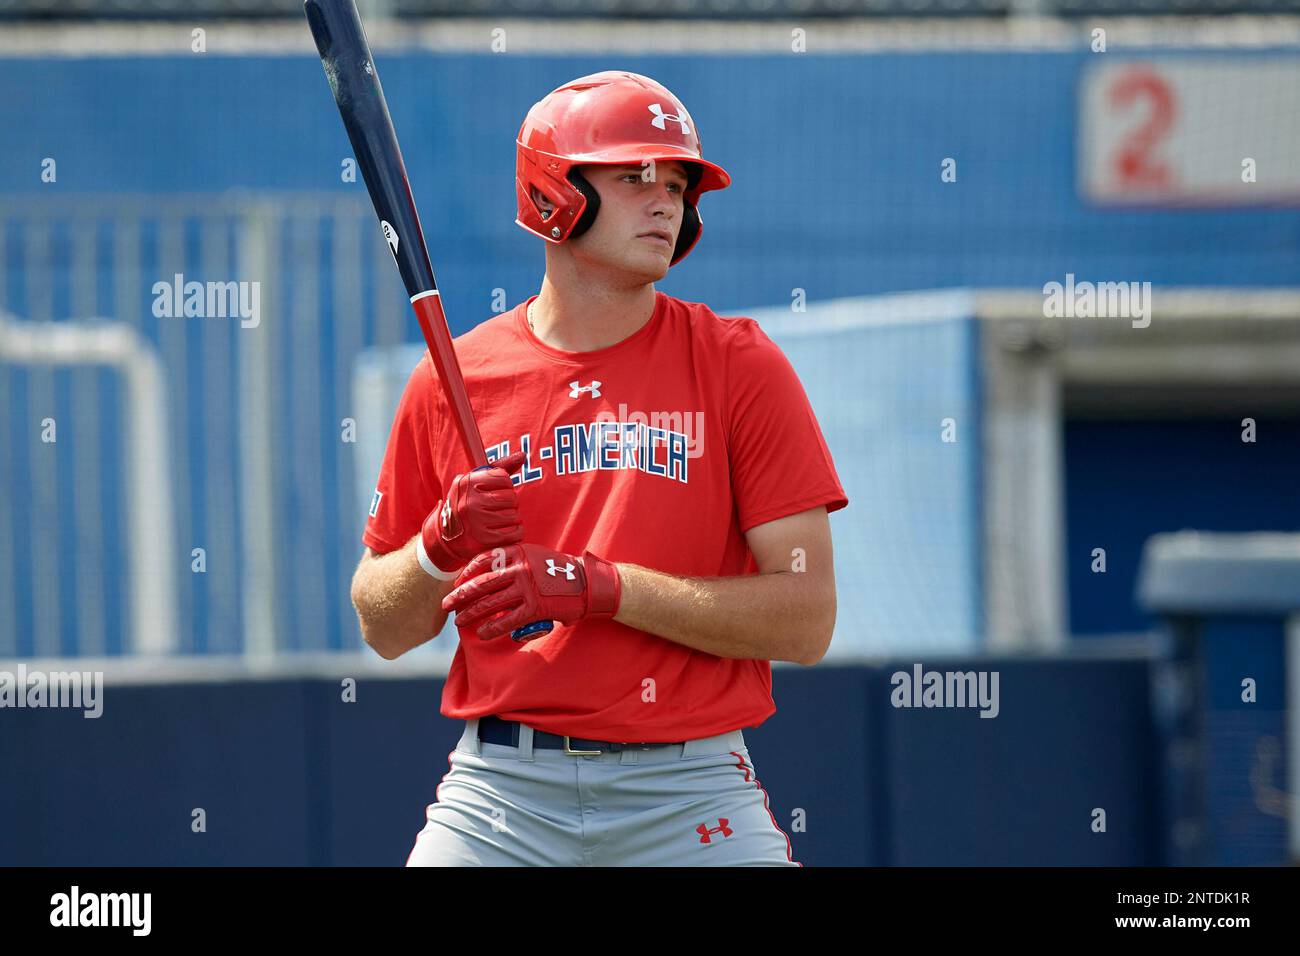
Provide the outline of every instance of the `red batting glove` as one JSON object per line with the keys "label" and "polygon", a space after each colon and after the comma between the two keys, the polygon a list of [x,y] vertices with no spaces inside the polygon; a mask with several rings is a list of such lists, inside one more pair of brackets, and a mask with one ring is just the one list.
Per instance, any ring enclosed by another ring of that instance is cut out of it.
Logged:
{"label": "red batting glove", "polygon": [[442,600],[443,611],[455,611],[457,627],[477,629],[480,639],[494,638],[535,621],[544,620],[572,623],[587,617],[612,617],[619,609],[622,584],[615,564],[587,551],[576,557],[540,545],[522,543],[477,555],[460,573],[454,589]]}
{"label": "red batting glove", "polygon": [[451,580],[478,553],[522,541],[523,533],[517,506],[517,497],[510,475],[525,462],[525,453],[519,452],[493,462],[493,468],[459,474],[453,479],[446,496],[425,519],[417,547],[417,555],[423,570],[439,580]]}

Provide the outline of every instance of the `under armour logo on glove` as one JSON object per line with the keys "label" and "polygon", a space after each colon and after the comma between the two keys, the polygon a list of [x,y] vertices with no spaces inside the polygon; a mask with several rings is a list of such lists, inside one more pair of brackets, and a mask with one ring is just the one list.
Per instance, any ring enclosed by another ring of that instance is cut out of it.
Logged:
{"label": "under armour logo on glove", "polygon": [[558,573],[563,572],[568,580],[574,580],[575,576],[573,572],[576,566],[571,563],[567,563],[563,568],[558,567],[553,559],[546,559],[547,567],[547,575],[554,576]]}
{"label": "under armour logo on glove", "polygon": [[655,115],[650,124],[661,130],[666,130],[666,120],[672,120],[680,124],[682,136],[688,136],[692,133],[686,121],[685,114],[665,114],[660,103],[655,103],[648,106],[649,111]]}
{"label": "under armour logo on glove", "polygon": [[584,392],[588,392],[593,399],[601,395],[600,387],[602,383],[594,380],[589,386],[580,386],[579,381],[571,381],[570,386],[569,398],[577,398]]}
{"label": "under armour logo on glove", "polygon": [[703,844],[711,844],[711,834],[721,834],[723,838],[733,835],[734,830],[729,827],[729,819],[725,818],[719,818],[718,821],[719,826],[710,829],[705,822],[700,824],[696,827],[696,832],[699,833],[701,838],[699,842]]}
{"label": "under armour logo on glove", "polygon": [[477,631],[479,638],[487,640],[512,631],[534,621],[556,621],[566,625],[590,617],[614,617],[621,601],[621,582],[616,565],[585,550],[580,557],[528,542],[504,547],[505,567],[501,567],[492,551],[479,554],[458,574],[454,589],[441,600],[442,610],[456,613],[456,624],[459,629]]}
{"label": "under armour logo on glove", "polygon": [[452,507],[450,499],[446,499],[441,514],[441,522],[442,528],[445,532],[450,529],[450,524],[452,516]]}

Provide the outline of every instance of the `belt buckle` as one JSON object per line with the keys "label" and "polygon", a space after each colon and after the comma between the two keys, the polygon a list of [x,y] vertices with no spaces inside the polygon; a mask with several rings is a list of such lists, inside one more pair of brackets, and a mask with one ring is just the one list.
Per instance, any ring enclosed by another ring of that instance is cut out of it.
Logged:
{"label": "belt buckle", "polygon": [[571,737],[566,734],[563,738],[564,742],[564,752],[568,755],[599,755],[604,752],[600,750],[575,750],[571,748]]}

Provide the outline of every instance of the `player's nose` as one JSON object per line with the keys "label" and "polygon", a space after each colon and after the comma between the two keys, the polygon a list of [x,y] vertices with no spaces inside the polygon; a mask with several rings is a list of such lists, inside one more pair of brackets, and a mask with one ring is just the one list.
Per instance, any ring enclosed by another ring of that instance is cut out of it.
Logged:
{"label": "player's nose", "polygon": [[672,191],[670,182],[663,180],[659,180],[652,191],[651,208],[657,214],[661,213],[669,217],[675,216],[677,211],[677,194]]}

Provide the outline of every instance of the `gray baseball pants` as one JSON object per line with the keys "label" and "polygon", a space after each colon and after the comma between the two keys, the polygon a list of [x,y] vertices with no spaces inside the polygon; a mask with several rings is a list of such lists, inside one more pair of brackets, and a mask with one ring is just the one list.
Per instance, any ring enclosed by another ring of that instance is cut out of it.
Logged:
{"label": "gray baseball pants", "polygon": [[521,725],[518,747],[479,741],[477,719],[470,719],[449,761],[449,767],[426,811],[426,821],[406,862],[410,866],[795,866],[789,838],[776,821],[756,774],[740,730],[666,746],[577,757],[556,749],[533,748],[533,728]]}

